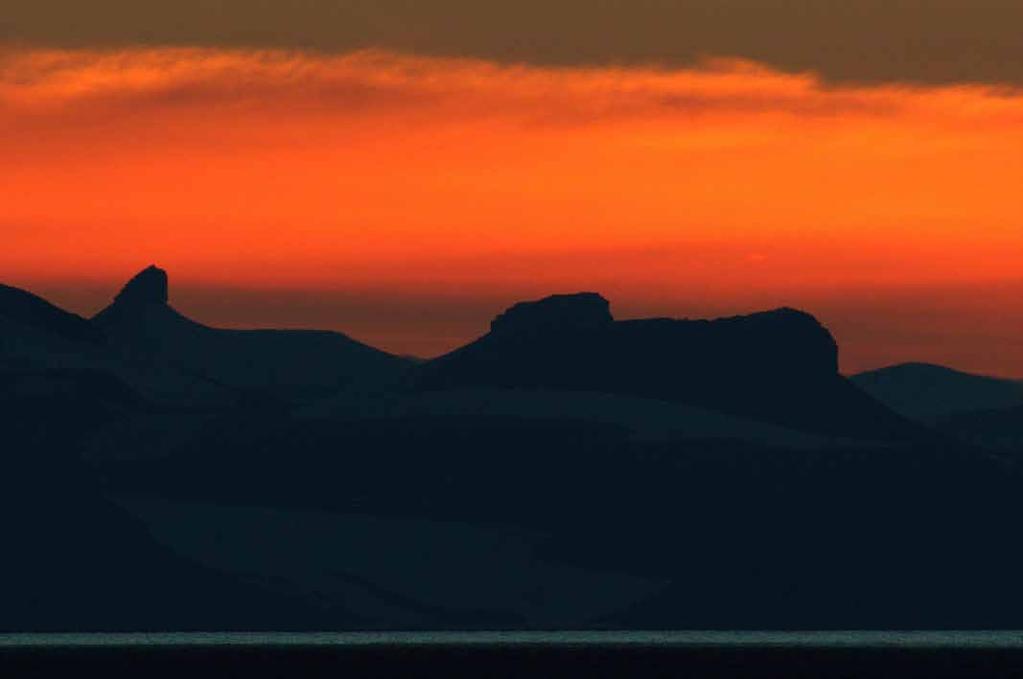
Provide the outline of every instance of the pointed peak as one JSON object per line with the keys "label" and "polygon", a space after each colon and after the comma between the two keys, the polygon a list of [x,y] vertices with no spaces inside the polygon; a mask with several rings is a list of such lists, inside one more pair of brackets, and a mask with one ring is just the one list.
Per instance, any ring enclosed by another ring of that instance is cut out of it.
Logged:
{"label": "pointed peak", "polygon": [[127,282],[115,299],[115,303],[136,305],[141,304],[166,304],[168,300],[168,277],[166,272],[152,264],[137,274]]}

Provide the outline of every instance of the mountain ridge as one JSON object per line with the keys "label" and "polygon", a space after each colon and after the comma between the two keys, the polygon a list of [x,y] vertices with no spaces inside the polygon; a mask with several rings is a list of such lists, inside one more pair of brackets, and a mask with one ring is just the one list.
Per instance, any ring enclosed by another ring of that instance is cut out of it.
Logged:
{"label": "mountain ridge", "polygon": [[[963,410],[991,410],[1023,404],[1023,384],[921,363],[909,363],[843,377],[838,372],[839,345],[825,326],[809,313],[789,307],[711,319],[614,319],[609,301],[597,292],[557,294],[516,303],[494,316],[488,333],[438,358],[414,360],[389,354],[337,332],[319,330],[219,329],[195,322],[172,307],[168,272],[152,264],[130,278],[107,306],[89,319],[67,312],[30,292],[0,285],[0,320],[69,341],[72,354],[78,341],[96,346],[93,354],[124,359],[135,365],[161,365],[223,388],[333,390],[368,379],[421,390],[467,387],[531,387],[617,393],[680,402],[803,429],[808,424],[785,413],[808,407],[812,418],[825,422],[828,409],[860,409],[874,437],[905,427],[875,405],[883,404],[903,417],[927,420]],[[887,394],[882,383],[906,374],[982,386],[984,394],[958,394],[965,404],[942,406],[951,396],[936,396],[937,405],[922,407],[910,397]],[[851,430],[837,420],[822,428],[844,436]],[[88,370],[95,366],[69,363],[65,355],[61,369]]]}
{"label": "mountain ridge", "polygon": [[173,363],[181,369],[219,384],[249,389],[315,389],[340,388],[352,380],[375,379],[377,373],[390,375],[400,372],[406,364],[404,360],[334,331],[261,329],[243,330],[214,328],[192,320],[170,305],[169,279],[165,271],[151,265],[131,278],[108,306],[90,319],[106,333],[121,351],[133,357]]}

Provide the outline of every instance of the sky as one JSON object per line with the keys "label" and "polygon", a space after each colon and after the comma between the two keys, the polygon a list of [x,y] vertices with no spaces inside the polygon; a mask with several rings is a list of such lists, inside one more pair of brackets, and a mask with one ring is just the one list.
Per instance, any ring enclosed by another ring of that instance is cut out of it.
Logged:
{"label": "sky", "polygon": [[400,354],[438,355],[484,332],[491,317],[512,302],[558,292],[595,290],[610,298],[615,316],[718,316],[780,306],[800,307],[816,315],[837,336],[846,373],[907,360],[932,361],[982,373],[1023,376],[1023,40],[1023,6],[1016,2],[696,0],[462,2],[450,0],[148,2],[39,0],[3,13],[0,30],[0,281],[32,289],[78,313],[93,314],[135,270],[154,262],[170,271],[174,306],[215,326],[331,327]]}

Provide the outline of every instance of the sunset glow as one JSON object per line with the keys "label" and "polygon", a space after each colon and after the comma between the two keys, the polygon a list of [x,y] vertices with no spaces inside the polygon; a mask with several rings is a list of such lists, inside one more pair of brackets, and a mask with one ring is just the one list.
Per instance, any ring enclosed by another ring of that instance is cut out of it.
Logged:
{"label": "sunset glow", "polygon": [[[176,306],[210,324],[327,325],[394,351],[437,354],[474,335],[502,305],[519,298],[580,289],[600,291],[611,299],[619,316],[731,313],[767,306],[802,306],[830,325],[843,347],[843,369],[852,370],[910,358],[945,362],[967,369],[1023,376],[1023,92],[983,86],[825,86],[812,73],[786,74],[746,61],[712,60],[692,69],[511,66],[476,60],[429,58],[374,51],[334,56],[278,51],[142,48],[117,51],[8,50],[0,53],[0,265],[3,282],[48,290],[81,314],[93,311],[134,270],[156,261],[174,278]],[[343,314],[352,304],[309,306],[307,314],[245,304],[251,291],[272,291],[286,299],[317,291],[325,299],[406,300],[404,310]],[[432,323],[404,326],[387,315],[409,309],[436,309]],[[442,308],[454,300],[472,313],[446,322]],[[245,311],[232,314],[222,300],[233,296]]]}

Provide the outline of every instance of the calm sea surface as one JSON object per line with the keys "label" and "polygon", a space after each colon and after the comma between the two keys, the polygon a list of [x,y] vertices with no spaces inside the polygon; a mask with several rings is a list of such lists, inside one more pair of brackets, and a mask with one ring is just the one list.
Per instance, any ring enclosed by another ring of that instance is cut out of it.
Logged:
{"label": "calm sea surface", "polygon": [[877,631],[813,632],[602,632],[457,632],[415,633],[389,632],[342,633],[190,633],[0,634],[0,647],[171,646],[336,646],[343,647],[376,646],[482,645],[521,646],[572,646],[607,645],[679,647],[730,646],[758,647],[861,648],[897,647],[906,648],[1023,648],[1023,631],[968,631],[883,632]]}

